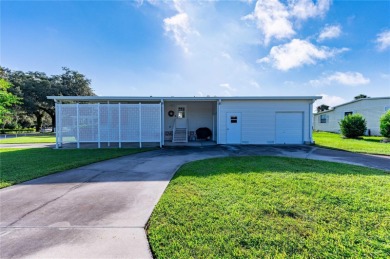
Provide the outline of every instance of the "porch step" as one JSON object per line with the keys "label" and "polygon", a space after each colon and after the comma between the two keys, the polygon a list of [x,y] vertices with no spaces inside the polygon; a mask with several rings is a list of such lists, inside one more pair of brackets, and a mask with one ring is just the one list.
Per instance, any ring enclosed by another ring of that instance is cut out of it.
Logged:
{"label": "porch step", "polygon": [[187,136],[187,129],[185,128],[176,128],[173,134],[173,142],[186,142],[188,141]]}

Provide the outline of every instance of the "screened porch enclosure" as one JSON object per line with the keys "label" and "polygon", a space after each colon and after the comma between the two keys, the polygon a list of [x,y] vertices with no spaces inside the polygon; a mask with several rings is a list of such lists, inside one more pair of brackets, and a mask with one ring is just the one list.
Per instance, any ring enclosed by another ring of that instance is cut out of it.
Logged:
{"label": "screened porch enclosure", "polygon": [[123,104],[119,103],[115,104],[66,104],[56,103],[57,131],[56,138],[56,147],[62,147],[63,144],[70,143],[75,143],[79,149],[81,143],[96,143],[100,149],[102,143],[108,145],[115,144],[119,147],[127,143],[137,143],[141,148],[143,143],[157,143],[162,146],[161,119],[161,104]]}

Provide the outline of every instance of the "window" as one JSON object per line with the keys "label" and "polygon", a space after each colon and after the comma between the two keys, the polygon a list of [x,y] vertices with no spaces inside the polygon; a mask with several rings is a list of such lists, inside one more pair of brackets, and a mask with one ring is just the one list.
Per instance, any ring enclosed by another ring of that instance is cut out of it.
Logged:
{"label": "window", "polygon": [[327,123],[327,115],[320,115],[320,123]]}
{"label": "window", "polygon": [[185,107],[178,107],[178,112],[177,117],[181,119],[184,118],[185,118],[186,114],[185,113]]}
{"label": "window", "polygon": [[344,116],[352,115],[354,113],[352,112],[346,112],[345,111]]}
{"label": "window", "polygon": [[238,120],[237,116],[231,116],[230,119],[232,124],[236,124]]}

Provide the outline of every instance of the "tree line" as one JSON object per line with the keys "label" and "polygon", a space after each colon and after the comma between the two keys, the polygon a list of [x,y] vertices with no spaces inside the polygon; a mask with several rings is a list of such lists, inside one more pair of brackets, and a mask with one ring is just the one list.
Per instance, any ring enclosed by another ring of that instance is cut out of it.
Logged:
{"label": "tree line", "polygon": [[34,126],[37,132],[41,130],[44,119],[48,117],[48,122],[52,127],[53,132],[55,128],[55,105],[53,100],[48,100],[46,96],[95,96],[94,90],[90,87],[91,81],[84,75],[78,72],[65,67],[61,68],[63,72],[59,75],[53,75],[49,76],[42,72],[32,72],[14,71],[0,66],[0,123],[2,128],[26,128]]}

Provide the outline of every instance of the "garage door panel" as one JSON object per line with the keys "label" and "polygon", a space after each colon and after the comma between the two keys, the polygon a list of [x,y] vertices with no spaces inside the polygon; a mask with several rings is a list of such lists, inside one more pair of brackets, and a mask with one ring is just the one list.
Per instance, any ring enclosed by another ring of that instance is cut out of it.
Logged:
{"label": "garage door panel", "polygon": [[276,144],[303,144],[303,112],[277,112],[276,115],[276,128],[275,132],[276,136]]}

